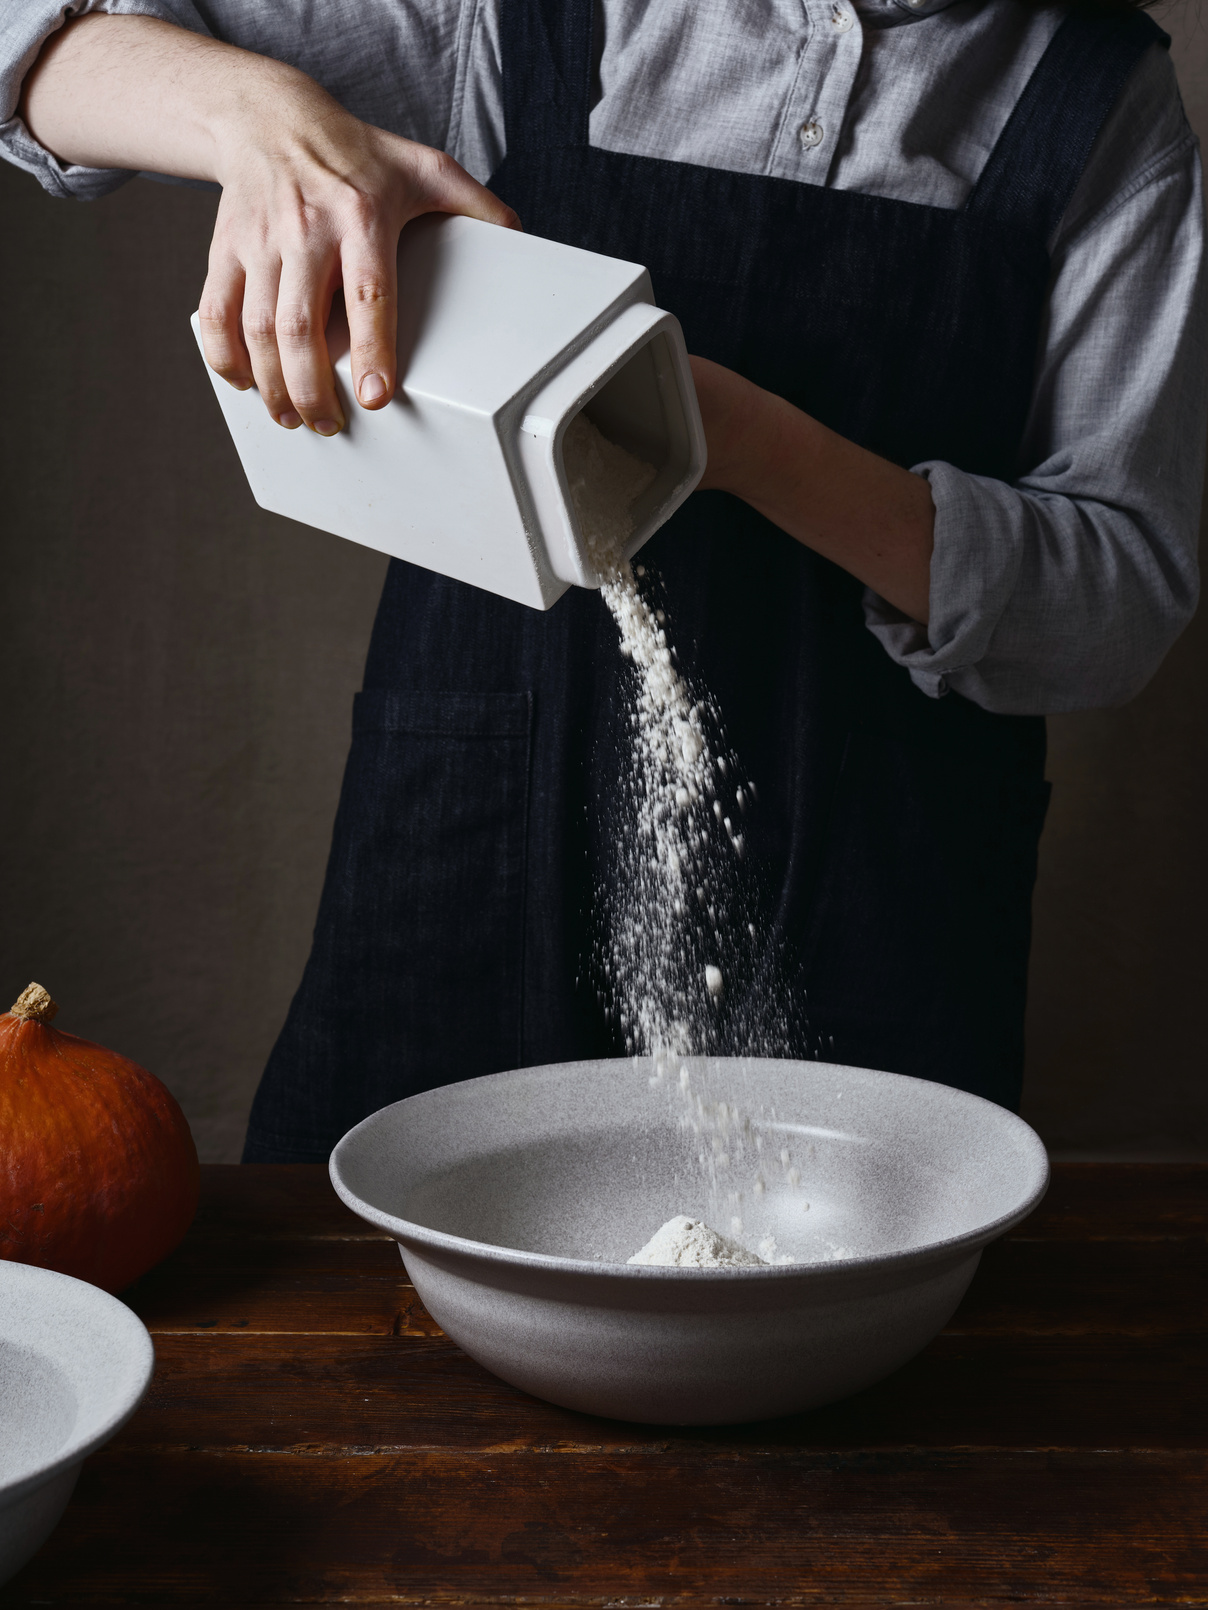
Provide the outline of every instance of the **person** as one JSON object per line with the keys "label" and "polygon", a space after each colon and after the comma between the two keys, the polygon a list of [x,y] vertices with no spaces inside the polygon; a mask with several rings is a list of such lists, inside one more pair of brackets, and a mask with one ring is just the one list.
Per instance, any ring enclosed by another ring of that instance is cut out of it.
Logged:
{"label": "person", "polygon": [[[686,670],[713,694],[758,793],[747,854],[797,1012],[780,1050],[934,1078],[1014,1107],[1019,1099],[1031,892],[1046,801],[1044,714],[1126,701],[1144,684],[1193,610],[1208,368],[1199,164],[1160,30],[1139,10],[969,0],[335,0],[324,8],[195,0],[11,0],[0,26],[4,153],[58,195],[99,196],[139,169],[222,186],[201,312],[207,360],[234,387],[255,386],[282,428],[337,433],[349,407],[384,407],[396,390],[394,248],[407,220],[427,211],[458,212],[645,264],[692,351],[710,459],[703,484],[643,553]],[[373,633],[311,958],[252,1109],[247,1159],[321,1161],[344,1129],[387,1100],[479,1073],[623,1050],[588,974],[590,890],[604,858],[604,804],[617,789],[627,671],[598,596],[575,589],[545,615],[394,561]],[[355,401],[336,389],[322,336],[332,296],[342,288],[352,336]]]}

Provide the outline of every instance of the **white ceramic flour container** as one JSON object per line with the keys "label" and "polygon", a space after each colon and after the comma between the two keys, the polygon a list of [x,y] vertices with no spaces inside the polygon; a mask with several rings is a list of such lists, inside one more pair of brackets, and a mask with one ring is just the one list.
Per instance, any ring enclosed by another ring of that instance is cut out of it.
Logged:
{"label": "white ceramic flour container", "polygon": [[326,440],[303,428],[288,432],[271,420],[255,390],[239,393],[212,374],[216,393],[257,503],[276,512],[537,608],[549,608],[570,585],[597,586],[569,498],[561,451],[567,424],[582,408],[605,435],[656,467],[656,477],[633,507],[634,532],[626,553],[634,553],[688,496],[703,472],[706,446],[679,322],[654,306],[650,277],[643,267],[461,217],[429,215],[406,226],[399,247],[399,387],[391,403],[376,413],[362,410],[353,399],[347,326],[339,302],[328,327],[328,340],[347,421],[346,431]]}

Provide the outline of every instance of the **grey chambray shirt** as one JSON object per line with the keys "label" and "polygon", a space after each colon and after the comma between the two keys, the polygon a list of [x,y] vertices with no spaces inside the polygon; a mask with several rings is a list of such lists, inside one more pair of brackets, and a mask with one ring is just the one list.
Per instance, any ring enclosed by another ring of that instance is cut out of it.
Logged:
{"label": "grey chambray shirt", "polygon": [[[927,694],[954,689],[994,712],[1046,713],[1119,703],[1139,691],[1193,611],[1197,594],[1195,547],[1208,410],[1208,311],[1200,166],[1167,53],[1156,46],[1144,56],[1108,120],[1052,243],[1052,275],[1029,422],[1014,482],[996,482],[936,461],[913,466],[930,480],[936,511],[929,628],[907,620],[870,592],[864,605],[870,629]],[[1010,0],[596,0],[602,44],[590,140],[610,150],[854,190],[945,208],[961,207],[1063,12]],[[99,197],[130,175],[63,166],[35,142],[15,114],[21,81],[46,37],[68,16],[93,11],[154,15],[298,65],[365,121],[447,150],[484,182],[505,153],[496,0],[5,0],[0,20],[0,151],[58,196]]]}

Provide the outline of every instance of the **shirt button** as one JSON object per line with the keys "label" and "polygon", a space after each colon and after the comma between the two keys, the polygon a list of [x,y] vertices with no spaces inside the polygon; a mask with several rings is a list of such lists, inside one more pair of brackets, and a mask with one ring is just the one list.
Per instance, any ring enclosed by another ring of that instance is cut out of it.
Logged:
{"label": "shirt button", "polygon": [[853,26],[854,17],[851,11],[837,6],[832,10],[831,19],[833,28],[838,32],[846,32]]}
{"label": "shirt button", "polygon": [[810,119],[803,123],[799,130],[799,139],[802,146],[807,149],[818,146],[824,138],[824,131],[822,125],[815,119]]}

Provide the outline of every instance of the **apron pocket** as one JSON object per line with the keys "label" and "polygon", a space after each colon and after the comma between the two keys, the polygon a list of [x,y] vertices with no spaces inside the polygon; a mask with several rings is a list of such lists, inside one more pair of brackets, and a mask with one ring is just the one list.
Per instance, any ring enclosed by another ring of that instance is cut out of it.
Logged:
{"label": "apron pocket", "polygon": [[355,698],[353,734],[310,960],[258,1093],[251,1134],[297,1154],[323,1152],[369,1111],[419,1091],[519,1065],[521,1046],[531,695],[424,692],[372,688]]}

